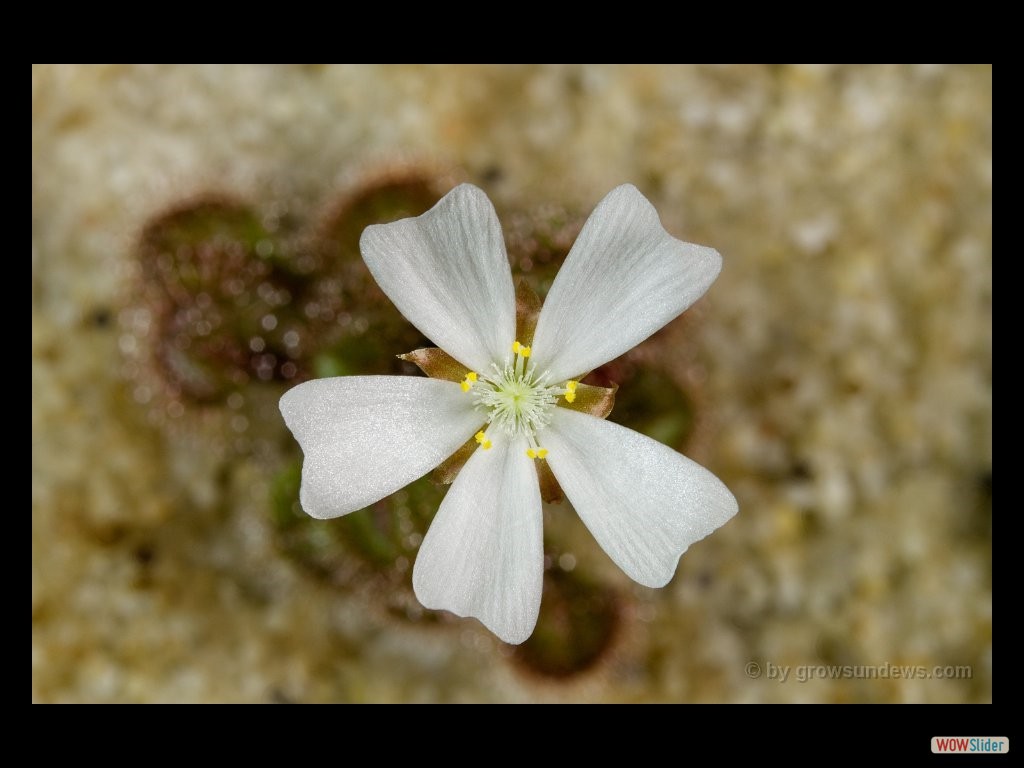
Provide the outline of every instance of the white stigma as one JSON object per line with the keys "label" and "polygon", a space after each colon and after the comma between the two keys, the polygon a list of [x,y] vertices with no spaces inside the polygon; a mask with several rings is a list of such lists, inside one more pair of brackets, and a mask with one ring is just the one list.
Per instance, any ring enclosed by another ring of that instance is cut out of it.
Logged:
{"label": "white stigma", "polygon": [[[538,374],[534,364],[526,362],[531,354],[531,348],[516,341],[512,346],[513,356],[506,357],[503,365],[492,364],[492,373],[486,374],[468,373],[461,385],[464,392],[470,393],[477,409],[485,416],[489,427],[493,425],[510,438],[526,437],[529,447],[526,454],[531,458],[545,459],[549,451],[538,445],[536,435],[550,423],[552,410],[561,396],[571,403],[575,400],[577,382],[569,381],[560,386],[548,384],[548,371]],[[493,445],[486,431],[482,430],[474,438],[485,451]]]}

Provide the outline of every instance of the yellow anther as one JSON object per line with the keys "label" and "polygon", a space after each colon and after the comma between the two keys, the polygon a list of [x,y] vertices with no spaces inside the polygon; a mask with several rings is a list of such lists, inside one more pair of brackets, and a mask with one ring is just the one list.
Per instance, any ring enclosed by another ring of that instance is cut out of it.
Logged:
{"label": "yellow anther", "polygon": [[492,441],[488,440],[485,440],[482,444],[482,448],[485,450],[489,450],[492,446]]}
{"label": "yellow anther", "polygon": [[528,448],[530,449],[527,449],[526,454],[529,458],[533,459],[537,458],[537,451],[532,448]]}
{"label": "yellow anther", "polygon": [[485,433],[481,430],[476,433],[474,437],[477,442],[482,444],[486,439]]}
{"label": "yellow anther", "polygon": [[541,459],[545,459],[548,454],[548,450],[543,448],[537,449],[537,458]]}
{"label": "yellow anther", "polygon": [[515,341],[512,346],[512,351],[518,355],[522,356],[524,358],[528,358],[531,353],[531,347],[523,345],[518,341]]}
{"label": "yellow anther", "polygon": [[471,382],[467,380],[463,380],[460,385],[463,392],[468,392],[471,386]]}
{"label": "yellow anther", "polygon": [[475,382],[479,379],[477,373],[471,371],[466,374],[466,379],[471,382]]}
{"label": "yellow anther", "polygon": [[461,383],[460,385],[463,392],[468,392],[472,386],[474,382],[478,381],[478,375],[474,372],[468,372],[465,379]]}
{"label": "yellow anther", "polygon": [[565,400],[570,403],[574,402],[576,395],[576,391],[578,382],[574,380],[568,380],[565,384],[566,391],[564,395]]}

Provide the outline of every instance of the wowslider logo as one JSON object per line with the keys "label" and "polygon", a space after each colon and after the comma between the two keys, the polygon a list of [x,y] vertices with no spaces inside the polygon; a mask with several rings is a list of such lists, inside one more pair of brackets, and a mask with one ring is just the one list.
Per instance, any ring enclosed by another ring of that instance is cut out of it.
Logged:
{"label": "wowslider logo", "polygon": [[1007,737],[932,737],[931,742],[931,751],[938,754],[953,753],[1000,754],[1009,752],[1009,742]]}

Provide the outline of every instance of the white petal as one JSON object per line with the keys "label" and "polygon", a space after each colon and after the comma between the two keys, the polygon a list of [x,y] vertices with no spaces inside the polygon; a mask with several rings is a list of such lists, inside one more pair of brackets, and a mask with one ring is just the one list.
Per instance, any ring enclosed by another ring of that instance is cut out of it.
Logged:
{"label": "white petal", "polygon": [[304,452],[300,500],[303,509],[314,518],[332,518],[353,512],[390,494],[431,470],[463,444],[484,421],[472,406],[471,399],[453,382],[408,376],[355,376],[312,380],[299,385],[286,392],[279,403],[282,415]]}
{"label": "white petal", "polygon": [[423,541],[414,566],[413,583],[418,600],[427,608],[448,610],[460,616],[474,616],[503,641],[517,645],[528,639],[536,624],[541,599],[543,572],[543,551],[541,501],[534,462],[525,455],[526,441],[500,438],[490,450],[477,449],[460,472],[446,496]]}
{"label": "white petal", "polygon": [[598,205],[585,224],[548,293],[537,326],[532,346],[533,358],[539,370],[550,369],[552,382],[586,373],[631,349],[684,311],[704,294],[721,270],[721,257],[716,250],[676,240],[665,231],[655,209],[635,187],[626,184],[611,191]]}
{"label": "white petal", "polygon": [[451,191],[430,210],[419,217],[366,227],[359,242],[364,260],[379,285],[406,318],[438,346],[472,370],[489,371],[491,362],[503,360],[509,352],[515,333],[515,295],[501,228],[492,204],[482,190],[464,183]]}
{"label": "white petal", "polygon": [[617,424],[563,408],[555,408],[552,422],[539,441],[549,452],[547,461],[570,502],[607,554],[629,577],[648,587],[663,587],[673,577],[680,556],[692,544],[714,531],[738,512],[737,501],[721,481],[709,471],[665,445]]}

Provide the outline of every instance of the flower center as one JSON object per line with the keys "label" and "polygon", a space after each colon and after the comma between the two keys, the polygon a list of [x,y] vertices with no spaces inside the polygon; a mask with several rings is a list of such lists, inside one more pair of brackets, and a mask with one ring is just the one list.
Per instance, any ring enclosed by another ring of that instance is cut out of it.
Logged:
{"label": "flower center", "polygon": [[[506,358],[503,365],[492,364],[492,371],[487,374],[469,373],[461,385],[464,392],[470,393],[478,410],[485,415],[489,427],[493,426],[509,437],[526,437],[529,445],[527,455],[531,458],[546,458],[548,451],[537,444],[536,434],[550,423],[552,409],[561,395],[570,403],[575,400],[577,381],[568,381],[562,386],[548,384],[548,371],[538,374],[535,365],[527,362],[531,353],[531,348],[516,341],[512,346],[513,355]],[[493,445],[486,431],[482,430],[476,434],[476,440],[485,450]]]}

